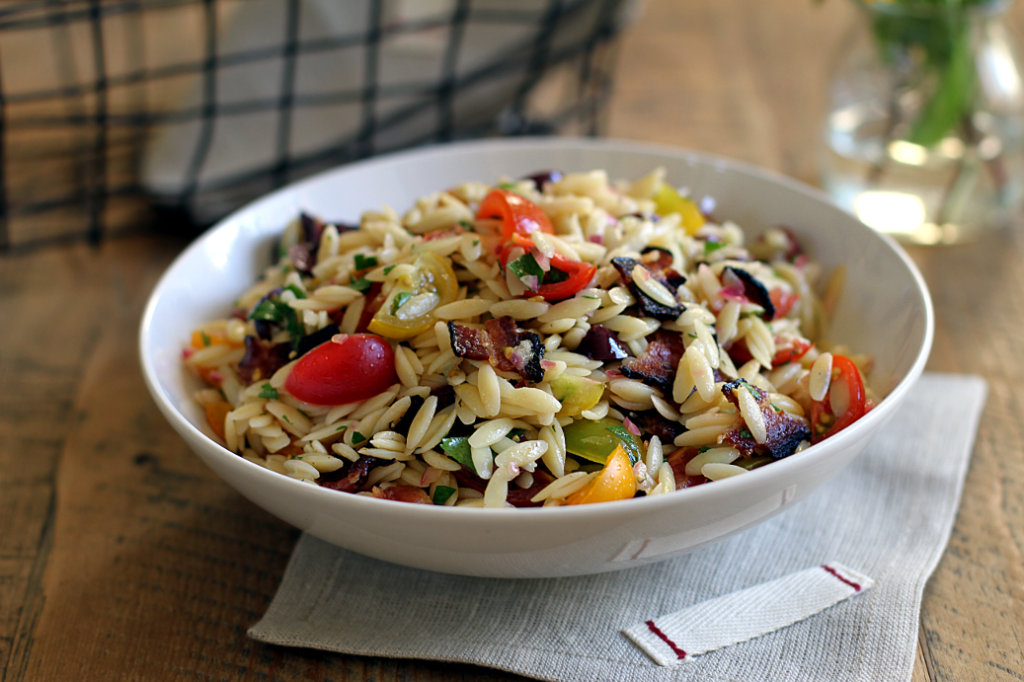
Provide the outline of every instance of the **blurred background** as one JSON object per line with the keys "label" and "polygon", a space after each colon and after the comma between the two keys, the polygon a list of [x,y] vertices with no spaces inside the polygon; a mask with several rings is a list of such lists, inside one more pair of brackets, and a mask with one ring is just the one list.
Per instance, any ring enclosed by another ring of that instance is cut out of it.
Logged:
{"label": "blurred background", "polygon": [[[847,2],[733,0],[713,9],[703,3],[643,2],[639,0],[359,0],[23,0],[0,6],[0,250],[9,250],[160,227],[185,234],[194,233],[251,199],[293,180],[348,161],[419,144],[487,135],[604,134],[702,149],[764,165],[813,182],[813,151],[824,103],[820,97],[831,53],[854,8]],[[781,60],[762,50],[781,43],[794,53]],[[780,115],[802,119],[773,122]]]}

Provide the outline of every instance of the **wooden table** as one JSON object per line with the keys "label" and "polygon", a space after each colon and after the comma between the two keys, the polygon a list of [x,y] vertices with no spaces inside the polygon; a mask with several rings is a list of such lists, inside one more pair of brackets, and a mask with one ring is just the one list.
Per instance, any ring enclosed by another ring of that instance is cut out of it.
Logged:
{"label": "wooden table", "polygon": [[[514,676],[469,666],[351,657],[260,645],[247,639],[244,631],[264,613],[275,591],[298,533],[245,501],[204,467],[161,418],[144,387],[136,355],[136,335],[143,303],[161,271],[185,245],[183,241],[149,234],[108,241],[97,249],[73,244],[0,257],[0,680],[406,680],[519,679]],[[966,247],[911,251],[928,280],[936,303],[937,329],[929,370],[980,373],[990,382],[989,397],[952,540],[924,595],[915,680],[1024,680],[1024,268],[1024,232],[1018,229]],[[718,0],[712,3],[651,0],[623,46],[618,91],[611,110],[611,135],[703,149],[757,163],[813,183],[814,153],[828,63],[851,15],[849,4],[836,0],[817,6],[809,0]],[[1013,23],[1024,24],[1024,7],[1012,9]]]}

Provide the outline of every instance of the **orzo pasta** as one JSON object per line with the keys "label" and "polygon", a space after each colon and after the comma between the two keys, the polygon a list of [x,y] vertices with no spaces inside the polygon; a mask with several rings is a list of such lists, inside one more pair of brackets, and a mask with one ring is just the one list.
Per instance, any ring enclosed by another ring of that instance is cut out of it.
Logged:
{"label": "orzo pasta", "polygon": [[391,500],[455,506],[560,506],[656,495],[739,474],[792,454],[856,422],[872,405],[861,376],[869,359],[819,347],[825,309],[814,293],[822,276],[790,230],[771,228],[750,244],[737,224],[715,221],[711,201],[691,199],[668,184],[661,169],[633,182],[609,183],[605,172],[542,175],[492,186],[473,181],[420,199],[402,216],[389,207],[363,214],[359,226],[325,222],[304,214],[284,230],[275,264],[237,301],[232,315],[195,329],[184,359],[211,387],[196,393],[212,428],[228,448],[255,463],[309,484]]}

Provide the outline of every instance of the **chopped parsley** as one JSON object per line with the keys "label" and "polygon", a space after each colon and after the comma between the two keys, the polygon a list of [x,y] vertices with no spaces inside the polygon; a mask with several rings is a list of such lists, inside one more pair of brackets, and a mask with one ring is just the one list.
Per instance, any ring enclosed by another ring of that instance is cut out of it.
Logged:
{"label": "chopped parsley", "polygon": [[353,444],[357,444],[362,442],[366,440],[365,436],[359,432],[353,432]]}
{"label": "chopped parsley", "polygon": [[307,297],[306,292],[299,287],[294,284],[290,284],[282,288],[293,293],[297,299],[306,299]]}
{"label": "chopped parsley", "polygon": [[464,220],[460,220],[459,225],[466,229],[471,231],[474,230],[474,226],[470,221]]}
{"label": "chopped parsley", "polygon": [[438,485],[435,489],[432,500],[433,504],[438,505],[444,505],[456,491],[455,488],[447,486],[442,486]]}
{"label": "chopped parsley", "polygon": [[409,292],[398,292],[393,299],[391,307],[391,315],[393,316],[397,315],[398,310],[411,298],[415,295]]}
{"label": "chopped parsley", "polygon": [[354,257],[354,265],[356,270],[363,270],[378,266],[378,259],[373,256],[367,256],[357,253]]}
{"label": "chopped parsley", "polygon": [[546,273],[539,265],[532,254],[527,253],[513,261],[509,262],[506,267],[510,271],[531,290],[537,291],[544,279]]}
{"label": "chopped parsley", "polygon": [[565,272],[557,268],[553,267],[546,273],[546,281],[549,283],[557,283],[562,282],[568,279],[569,275]]}
{"label": "chopped parsley", "polygon": [[351,277],[349,287],[365,294],[372,286],[374,284],[364,277],[357,278]]}
{"label": "chopped parsley", "polygon": [[273,400],[277,400],[279,397],[278,391],[268,383],[262,385],[262,389],[258,395],[258,397]]}
{"label": "chopped parsley", "polygon": [[753,438],[752,434],[746,427],[742,427],[739,432],[739,436],[742,438]]}
{"label": "chopped parsley", "polygon": [[204,332],[200,332],[202,342],[205,348],[211,345],[212,341],[209,335]]}
{"label": "chopped parsley", "polygon": [[510,431],[507,435],[508,438],[516,442],[520,442],[517,439],[521,438],[525,433],[525,429],[519,428],[515,428]]}
{"label": "chopped parsley", "polygon": [[642,442],[640,438],[631,433],[625,426],[616,424],[605,428],[619,439],[630,461],[632,466],[642,459]]}
{"label": "chopped parsley", "polygon": [[252,312],[250,319],[260,320],[280,324],[292,337],[297,342],[305,333],[304,327],[299,321],[294,309],[282,301],[273,299],[268,299],[261,302]]}
{"label": "chopped parsley", "polygon": [[711,449],[711,447],[706,445],[699,447],[699,449],[698,454],[702,454],[707,451]]}
{"label": "chopped parsley", "polygon": [[445,437],[441,443],[441,447],[447,455],[462,465],[477,473],[473,463],[471,447],[468,442],[468,437]]}
{"label": "chopped parsley", "polygon": [[704,252],[706,256],[726,246],[726,243],[722,242],[710,241],[705,241],[704,248]]}
{"label": "chopped parsley", "polygon": [[510,182],[503,182],[505,183],[500,183],[496,186],[500,189],[508,190],[510,191],[518,189],[518,183]]}
{"label": "chopped parsley", "polygon": [[282,414],[281,417],[286,423],[291,424],[290,420],[286,414]]}
{"label": "chopped parsley", "polygon": [[383,274],[386,276],[396,267],[396,264],[386,266],[383,270]]}
{"label": "chopped parsley", "polygon": [[347,429],[347,425],[341,425],[336,428],[335,432],[339,432],[343,431]]}

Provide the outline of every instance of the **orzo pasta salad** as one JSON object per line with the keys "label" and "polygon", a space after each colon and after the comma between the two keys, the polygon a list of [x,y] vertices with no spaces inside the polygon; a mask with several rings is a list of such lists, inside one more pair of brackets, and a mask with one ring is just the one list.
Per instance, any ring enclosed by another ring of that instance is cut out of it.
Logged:
{"label": "orzo pasta salad", "polygon": [[818,339],[840,277],[823,278],[790,230],[775,227],[751,242],[734,222],[714,220],[714,202],[673,189],[660,169],[633,182],[610,183],[605,172],[546,173],[493,186],[473,181],[420,199],[402,215],[386,206],[347,226],[304,214],[287,226],[277,247],[277,262],[236,303],[231,316],[195,329],[183,360],[210,386],[196,393],[211,426],[226,447],[255,463],[303,482],[350,493],[413,503],[481,507],[573,505],[662,494],[740,474],[790,455],[849,426],[873,406],[862,377],[869,359],[834,348],[826,353]]}

